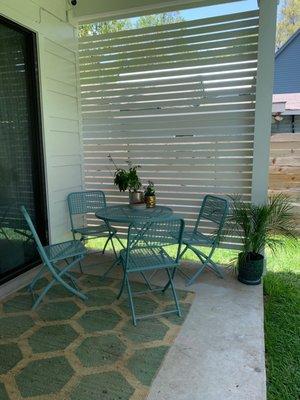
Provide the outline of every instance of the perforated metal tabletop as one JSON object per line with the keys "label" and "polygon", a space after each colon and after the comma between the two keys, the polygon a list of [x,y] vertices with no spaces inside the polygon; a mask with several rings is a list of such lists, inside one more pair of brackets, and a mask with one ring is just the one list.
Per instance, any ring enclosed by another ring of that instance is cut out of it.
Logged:
{"label": "perforated metal tabletop", "polygon": [[137,206],[124,205],[119,205],[109,206],[102,208],[95,212],[97,218],[111,222],[118,222],[131,224],[137,222],[146,222],[152,220],[171,217],[173,215],[173,211],[170,207],[162,206],[156,206],[152,208],[149,208]]}

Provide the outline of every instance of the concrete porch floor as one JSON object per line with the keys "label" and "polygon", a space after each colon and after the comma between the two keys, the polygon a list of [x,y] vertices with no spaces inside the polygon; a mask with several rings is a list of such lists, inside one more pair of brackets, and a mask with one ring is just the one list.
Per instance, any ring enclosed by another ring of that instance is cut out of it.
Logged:
{"label": "concrete porch floor", "polygon": [[[153,383],[147,400],[266,400],[266,389],[263,322],[263,299],[262,286],[247,286],[238,282],[232,274],[225,269],[225,279],[221,279],[208,271],[198,278],[198,282],[187,288],[181,275],[177,274],[175,279],[176,287],[185,290],[195,291],[196,295],[188,316],[179,334],[164,361],[158,374]],[[112,255],[94,255],[88,257],[85,263],[86,272],[98,275],[102,274],[112,262]],[[33,270],[0,287],[0,299],[29,283],[35,272]],[[155,284],[160,284],[165,281],[165,277],[158,272],[151,281]],[[110,275],[120,279],[121,269],[116,267]],[[183,266],[187,271],[195,268],[194,263],[184,262]]]}

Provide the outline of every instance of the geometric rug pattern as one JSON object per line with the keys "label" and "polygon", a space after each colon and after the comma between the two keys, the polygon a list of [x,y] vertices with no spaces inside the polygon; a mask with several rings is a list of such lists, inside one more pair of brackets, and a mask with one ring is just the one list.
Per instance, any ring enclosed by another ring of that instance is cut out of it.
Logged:
{"label": "geometric rug pattern", "polygon": [[[116,297],[120,284],[119,280],[109,278],[104,280],[94,275],[78,275],[78,287],[88,295],[87,301],[82,301],[58,285],[50,290],[37,310],[31,311],[32,295],[23,289],[0,303],[0,400],[10,400],[142,400],[146,398],[152,381],[156,375],[166,354],[176,337],[193,301],[194,293],[177,290],[183,316],[181,318],[173,314],[138,321],[137,327],[133,326],[126,296],[117,301]],[[170,290],[164,293],[156,292],[137,297],[135,301],[137,312],[148,313],[157,312],[174,308]],[[37,286],[37,291],[42,289],[47,283],[47,278],[41,278]],[[135,291],[144,290],[145,286],[141,283],[132,283]]]}

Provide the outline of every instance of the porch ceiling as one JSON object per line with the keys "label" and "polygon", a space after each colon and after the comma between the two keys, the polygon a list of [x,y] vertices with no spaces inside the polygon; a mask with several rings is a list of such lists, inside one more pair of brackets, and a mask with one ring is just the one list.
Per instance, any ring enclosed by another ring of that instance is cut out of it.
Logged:
{"label": "porch ceiling", "polygon": [[179,9],[213,5],[232,2],[242,0],[172,0],[168,1],[154,0],[101,0],[103,1],[95,0],[84,0],[86,1],[79,0],[78,3],[74,9],[74,17],[79,21],[84,22],[82,21],[88,22],[89,20],[104,19],[116,16],[119,18],[138,15],[141,13],[145,14],[159,12],[169,11],[173,9]]}

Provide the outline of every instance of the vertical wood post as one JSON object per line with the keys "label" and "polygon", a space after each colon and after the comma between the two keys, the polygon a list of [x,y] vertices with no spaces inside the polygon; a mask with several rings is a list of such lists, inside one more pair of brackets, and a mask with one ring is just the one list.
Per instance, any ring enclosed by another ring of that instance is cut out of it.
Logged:
{"label": "vertical wood post", "polygon": [[268,188],[269,160],[272,108],[272,100],[274,67],[275,45],[276,28],[277,6],[277,0],[260,0],[259,23],[258,52],[257,80],[254,140],[253,168],[252,179],[252,192],[251,197],[252,203],[260,204],[265,202],[267,198]]}

